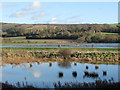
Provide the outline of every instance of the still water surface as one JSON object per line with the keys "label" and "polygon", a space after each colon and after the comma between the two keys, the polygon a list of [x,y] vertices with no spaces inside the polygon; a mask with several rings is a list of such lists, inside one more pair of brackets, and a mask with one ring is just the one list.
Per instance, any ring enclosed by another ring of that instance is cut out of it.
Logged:
{"label": "still water surface", "polygon": [[[1,47],[12,47],[21,48],[19,47],[26,48],[118,48],[120,45],[117,43],[53,43],[51,44],[23,44],[9,45],[4,45],[0,46]],[[58,47],[58,45],[61,45],[61,47]]]}
{"label": "still water surface", "polygon": [[[95,67],[95,64],[81,63],[77,63],[77,64],[69,62],[59,62],[47,63],[40,62],[42,63],[31,63],[33,64],[25,63],[17,65],[12,65],[8,64],[5,66],[1,67],[2,71],[2,82],[4,82],[8,81],[8,83],[15,84],[18,82],[26,82],[31,85],[31,84],[36,87],[51,87],[51,88],[53,87],[53,83],[60,81],[61,83],[68,82],[82,82],[80,83],[87,82],[94,82],[94,81],[99,79],[100,78],[102,80],[106,79],[108,80],[112,78],[113,78],[115,82],[118,82],[118,65],[108,65],[100,64],[96,65],[98,66],[97,70]],[[90,77],[85,75],[85,71],[89,72],[87,73],[91,73],[95,72],[98,76],[94,77]],[[88,67],[86,70],[86,65],[88,65]],[[72,73],[75,72],[75,74]]]}

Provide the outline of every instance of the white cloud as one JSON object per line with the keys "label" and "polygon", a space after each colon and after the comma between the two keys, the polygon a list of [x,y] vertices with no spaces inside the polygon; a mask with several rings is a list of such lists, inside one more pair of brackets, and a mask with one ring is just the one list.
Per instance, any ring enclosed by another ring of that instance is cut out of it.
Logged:
{"label": "white cloud", "polygon": [[34,20],[38,20],[42,18],[47,15],[47,14],[43,12],[31,18]]}
{"label": "white cloud", "polygon": [[35,78],[39,78],[41,74],[41,71],[34,69],[28,69],[27,71],[31,73]]}
{"label": "white cloud", "polygon": [[12,7],[16,5],[9,5],[0,3],[0,8],[8,7]]}
{"label": "white cloud", "polygon": [[[32,12],[32,13],[28,11],[31,10],[37,9],[41,7],[41,3],[40,5],[39,1],[34,1],[31,6],[28,7],[23,9],[23,10],[15,12],[15,13],[10,16],[15,17],[17,18],[26,16],[32,14],[36,13],[34,12]],[[40,15],[35,16],[37,17],[33,17],[34,20],[38,19],[39,18],[40,18]],[[3,7],[5,5],[0,5],[1,6]],[[41,16],[44,16],[43,13]]]}
{"label": "white cloud", "polygon": [[[30,14],[34,14],[32,13],[31,13],[28,11],[25,10],[32,10],[37,9],[41,7],[41,5],[38,1],[34,1],[31,6],[28,7],[22,10],[17,12],[12,15],[14,17],[22,17],[26,16]],[[2,4],[1,6],[3,6]],[[36,19],[36,18],[35,17],[35,19]]]}
{"label": "white cloud", "polygon": [[54,24],[58,22],[58,19],[54,17],[53,19],[52,17],[49,23],[51,24]]}
{"label": "white cloud", "polygon": [[5,7],[7,6],[4,4],[0,4],[0,8]]}
{"label": "white cloud", "polygon": [[19,11],[15,13],[11,16],[18,18],[21,17],[23,17],[29,15],[29,13],[24,11]]}
{"label": "white cloud", "polygon": [[41,74],[41,72],[36,71],[32,71],[34,72],[31,72],[35,78],[39,78]]}
{"label": "white cloud", "polygon": [[37,9],[41,7],[41,5],[39,1],[34,1],[36,2],[32,2],[34,3],[30,6],[25,9],[27,10],[32,10]]}

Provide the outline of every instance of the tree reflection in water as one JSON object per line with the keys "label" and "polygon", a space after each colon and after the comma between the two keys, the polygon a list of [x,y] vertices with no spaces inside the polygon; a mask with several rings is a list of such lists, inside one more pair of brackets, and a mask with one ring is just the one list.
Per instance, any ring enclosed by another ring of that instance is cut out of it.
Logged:
{"label": "tree reflection in water", "polygon": [[62,68],[71,68],[71,63],[69,62],[58,62],[58,66]]}

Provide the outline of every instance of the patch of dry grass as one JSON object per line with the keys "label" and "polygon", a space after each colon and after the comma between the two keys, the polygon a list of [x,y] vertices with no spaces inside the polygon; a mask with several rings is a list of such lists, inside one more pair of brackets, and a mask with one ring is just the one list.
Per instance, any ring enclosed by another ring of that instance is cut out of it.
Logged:
{"label": "patch of dry grass", "polygon": [[[119,54],[112,53],[114,54],[104,53],[105,54],[99,53],[78,53],[74,52],[74,53],[69,51],[69,50],[65,53],[64,49],[63,52],[61,49],[62,55],[58,53],[60,52],[59,51],[57,52],[56,52],[52,51],[54,52],[45,51],[35,52],[35,50],[32,52],[31,50],[15,49],[3,49],[2,52],[2,60],[1,65],[3,65],[7,63],[12,64],[28,63],[37,62],[42,62],[57,61],[68,61],[66,60],[76,62],[81,62],[96,63],[94,62],[101,63],[109,62],[112,63],[118,63],[119,58],[118,57],[117,55]],[[63,56],[66,57],[63,55],[68,55],[66,56],[70,58],[64,59]],[[107,58],[104,58],[105,57]],[[104,59],[101,59],[102,58]]]}

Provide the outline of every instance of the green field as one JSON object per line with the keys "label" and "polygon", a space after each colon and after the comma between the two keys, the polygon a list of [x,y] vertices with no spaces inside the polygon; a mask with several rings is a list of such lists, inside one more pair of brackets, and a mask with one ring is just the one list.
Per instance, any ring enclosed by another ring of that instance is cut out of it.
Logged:
{"label": "green field", "polygon": [[91,37],[102,34],[103,35],[119,35],[119,33],[107,33],[101,32],[103,33],[97,33],[91,34]]}
{"label": "green field", "polygon": [[119,33],[103,33],[101,34],[110,35],[119,35]]}
{"label": "green field", "polygon": [[7,45],[20,44],[36,44],[34,43],[40,44],[53,43],[69,43],[74,40],[69,40],[63,39],[65,40],[61,39],[26,39],[26,37],[4,37],[6,38],[2,38],[2,45]]}
{"label": "green field", "polygon": [[[85,51],[119,51],[119,49],[117,48],[69,48],[72,50]],[[62,48],[16,48],[14,47],[10,48],[12,47],[9,47],[5,48],[1,48],[4,49],[16,49],[29,50],[58,50]]]}

